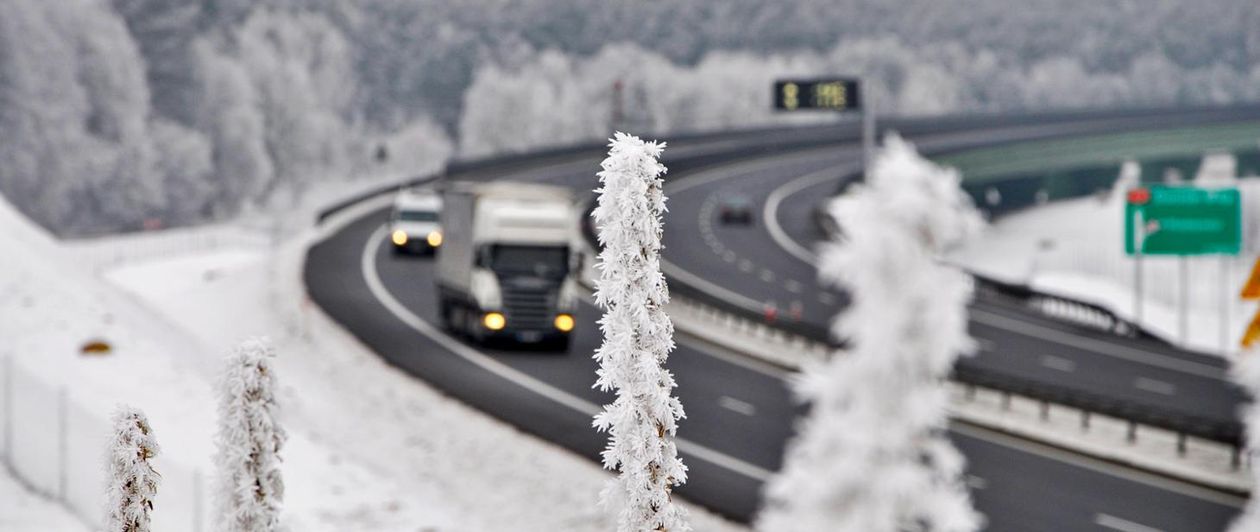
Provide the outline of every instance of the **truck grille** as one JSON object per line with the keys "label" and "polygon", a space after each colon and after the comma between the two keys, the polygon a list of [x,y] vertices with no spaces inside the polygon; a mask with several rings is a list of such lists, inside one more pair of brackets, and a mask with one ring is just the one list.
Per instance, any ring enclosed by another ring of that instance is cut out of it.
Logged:
{"label": "truck grille", "polygon": [[547,330],[552,328],[552,321],[554,317],[555,299],[556,290],[552,287],[530,288],[509,285],[503,287],[502,295],[505,314],[507,318],[507,326],[512,329],[525,330]]}

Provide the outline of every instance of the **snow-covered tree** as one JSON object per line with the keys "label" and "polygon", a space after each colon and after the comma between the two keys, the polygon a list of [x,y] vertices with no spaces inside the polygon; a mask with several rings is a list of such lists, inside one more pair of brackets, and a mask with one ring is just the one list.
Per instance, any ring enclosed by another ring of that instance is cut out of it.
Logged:
{"label": "snow-covered tree", "polygon": [[617,132],[598,175],[602,185],[593,214],[602,246],[595,295],[597,304],[606,310],[599,323],[605,339],[593,356],[600,363],[596,388],[615,393],[615,400],[594,418],[594,426],[611,437],[603,453],[603,467],[620,472],[601,492],[601,503],[615,514],[619,532],[663,531],[674,532],[690,530],[684,510],[670,499],[672,488],[685,482],[687,470],[677,455],[675,441],[677,421],[685,415],[680,401],[671,395],[676,380],[663,366],[673,346],[673,325],[663,308],[670,298],[660,267],[662,215],[666,208],[661,175],[667,170],[658,159],[665,145]]}
{"label": "snow-covered tree", "polygon": [[939,254],[976,233],[982,222],[960,187],[958,174],[922,159],[911,145],[892,135],[876,158],[870,181],[828,205],[840,228],[840,236],[821,250],[820,277],[849,291],[852,305],[833,323],[832,333],[849,341],[849,348],[837,352],[827,363],[807,370],[798,385],[798,395],[812,406],[787,454],[783,471],[767,485],[767,501],[757,521],[758,529],[768,531],[898,532],[903,531],[961,532],[979,529],[983,518],[973,510],[962,478],[964,459],[946,438],[946,380],[958,355],[973,349],[966,331],[966,305],[972,295],[972,282],[964,273],[939,261]]}
{"label": "snow-covered tree", "polygon": [[218,471],[216,496],[217,518],[220,530],[228,532],[265,532],[277,530],[284,489],[280,467],[280,452],[287,435],[277,421],[278,407],[275,395],[274,351],[262,340],[249,340],[237,347],[227,360],[219,391],[219,429],[216,442],[217,447],[216,464]]}
{"label": "snow-covered tree", "polygon": [[113,417],[113,439],[108,450],[107,461],[108,472],[106,532],[148,532],[150,528],[150,516],[160,479],[150,460],[158,454],[159,449],[145,414],[138,409],[122,406],[117,409]]}
{"label": "snow-covered tree", "polygon": [[[1252,398],[1252,403],[1244,409],[1243,416],[1246,429],[1246,438],[1248,454],[1254,459],[1260,451],[1260,409],[1255,402],[1260,399],[1260,353],[1253,349],[1239,354],[1232,364],[1231,373],[1233,380],[1246,390]],[[1260,497],[1254,494],[1241,515],[1236,518],[1229,528],[1229,532],[1251,532],[1260,529]],[[1251,470],[1255,480],[1260,486],[1260,468],[1253,463]]]}

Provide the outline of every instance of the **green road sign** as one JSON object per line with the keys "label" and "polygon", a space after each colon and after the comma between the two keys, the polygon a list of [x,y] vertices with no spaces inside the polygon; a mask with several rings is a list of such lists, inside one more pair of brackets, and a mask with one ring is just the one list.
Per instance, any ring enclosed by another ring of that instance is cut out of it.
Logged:
{"label": "green road sign", "polygon": [[1234,188],[1208,189],[1178,186],[1156,186],[1132,189],[1127,193],[1125,215],[1125,253],[1134,254],[1139,242],[1142,255],[1200,255],[1215,254],[1238,255],[1241,245],[1241,204],[1239,191]]}
{"label": "green road sign", "polygon": [[774,109],[782,111],[817,109],[844,111],[861,109],[861,104],[858,80],[845,78],[831,79],[799,80],[777,80],[774,85]]}

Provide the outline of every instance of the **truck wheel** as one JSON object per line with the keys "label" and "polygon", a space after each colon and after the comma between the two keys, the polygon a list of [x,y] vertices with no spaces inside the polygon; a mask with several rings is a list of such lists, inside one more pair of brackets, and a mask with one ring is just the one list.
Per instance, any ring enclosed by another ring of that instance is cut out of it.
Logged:
{"label": "truck wheel", "polygon": [[554,351],[562,353],[568,353],[571,343],[571,336],[565,336],[551,342],[551,346]]}

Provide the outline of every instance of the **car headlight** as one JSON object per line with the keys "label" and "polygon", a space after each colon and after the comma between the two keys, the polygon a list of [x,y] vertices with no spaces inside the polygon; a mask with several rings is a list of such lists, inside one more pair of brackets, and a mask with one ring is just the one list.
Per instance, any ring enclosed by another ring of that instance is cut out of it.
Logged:
{"label": "car headlight", "polygon": [[557,315],[554,320],[554,325],[556,329],[562,332],[569,332],[573,330],[575,326],[575,321],[572,315],[563,313]]}
{"label": "car headlight", "polygon": [[443,239],[443,234],[439,231],[431,231],[427,236],[426,240],[429,246],[435,248],[439,247],[442,243]]}
{"label": "car headlight", "polygon": [[394,244],[398,246],[402,246],[406,244],[408,240],[408,236],[405,231],[399,230],[394,230],[391,236],[391,239]]}
{"label": "car headlight", "polygon": [[483,325],[489,330],[496,331],[502,330],[506,324],[506,318],[502,313],[496,312],[488,312],[484,314],[482,321]]}

